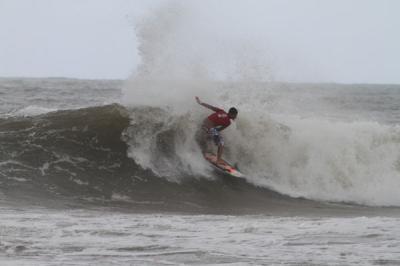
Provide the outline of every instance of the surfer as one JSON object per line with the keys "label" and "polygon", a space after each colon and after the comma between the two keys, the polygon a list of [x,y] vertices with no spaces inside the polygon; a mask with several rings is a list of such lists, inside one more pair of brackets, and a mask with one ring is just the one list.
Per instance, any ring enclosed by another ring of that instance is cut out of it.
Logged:
{"label": "surfer", "polygon": [[213,140],[215,144],[218,148],[217,155],[217,159],[216,163],[220,163],[223,161],[221,160],[224,146],[224,142],[223,138],[220,133],[220,132],[231,124],[231,118],[232,120],[236,119],[238,113],[237,109],[233,107],[229,109],[228,114],[222,109],[212,106],[206,103],[201,102],[198,96],[195,97],[197,103],[215,112],[206,118],[205,118],[202,125],[202,131],[203,133],[201,138],[203,143],[205,139],[206,141]]}

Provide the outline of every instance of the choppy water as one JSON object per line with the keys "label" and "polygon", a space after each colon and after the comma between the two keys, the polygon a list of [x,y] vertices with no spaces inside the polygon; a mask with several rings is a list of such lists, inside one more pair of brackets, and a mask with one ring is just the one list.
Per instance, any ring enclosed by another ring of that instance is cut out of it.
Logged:
{"label": "choppy water", "polygon": [[136,214],[94,210],[69,210],[59,211],[44,209],[22,209],[10,210],[2,208],[0,211],[2,218],[0,222],[1,229],[0,258],[4,265],[165,265],[185,264],[218,265],[345,265],[400,265],[398,218],[367,217],[347,218],[339,218],[271,217],[262,215],[244,216],[155,214]]}
{"label": "choppy water", "polygon": [[205,99],[226,108],[236,105],[240,112],[239,120],[224,133],[227,144],[226,157],[238,163],[246,176],[245,180],[219,176],[204,162],[194,138],[197,128],[207,111],[196,105],[191,95],[185,95],[177,107],[175,98],[164,106],[154,102],[140,105],[132,103],[137,99],[127,92],[133,88],[120,81],[91,81],[60,79],[1,79],[0,84],[1,105],[0,110],[0,261],[6,265],[85,265],[90,264],[113,265],[216,264],[258,265],[398,265],[400,258],[398,251],[399,225],[399,131],[398,127],[400,86],[389,85],[288,84],[274,83],[208,83],[211,92],[204,93]]}

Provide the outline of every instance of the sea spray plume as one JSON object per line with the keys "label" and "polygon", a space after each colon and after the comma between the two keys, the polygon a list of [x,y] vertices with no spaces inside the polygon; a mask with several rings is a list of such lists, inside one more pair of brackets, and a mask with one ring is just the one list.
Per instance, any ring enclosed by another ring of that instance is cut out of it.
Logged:
{"label": "sea spray plume", "polygon": [[159,8],[136,25],[135,29],[139,43],[138,51],[141,58],[141,62],[133,78],[156,78],[161,79],[172,78],[169,76],[162,76],[169,72],[170,75],[171,68],[165,69],[166,65],[171,67],[176,58],[177,54],[173,49],[175,49],[174,45],[178,37],[179,26],[182,22],[183,13],[181,9],[184,7],[177,2],[169,2],[169,3]]}
{"label": "sea spray plume", "polygon": [[139,105],[163,107],[175,107],[184,105],[184,111],[191,110],[193,96],[202,95],[203,100],[216,99],[221,92],[221,81],[247,82],[252,81],[268,81],[272,79],[270,61],[264,47],[257,47],[257,41],[245,38],[228,27],[221,16],[227,6],[222,7],[218,10],[211,11],[204,5],[191,1],[173,1],[167,3],[155,10],[136,25],[136,31],[138,42],[138,51],[141,58],[141,62],[127,83],[124,90],[124,102],[130,105]]}
{"label": "sea spray plume", "polygon": [[197,91],[204,90],[209,87],[206,83],[207,75],[204,67],[202,67],[201,60],[194,50],[195,43],[193,39],[189,41],[191,29],[185,25],[190,22],[190,10],[187,5],[175,1],[158,8],[136,25],[136,32],[139,44],[138,49],[141,60],[140,64],[127,83],[124,89],[124,102],[129,105],[142,106],[165,107],[173,108],[175,110],[180,108],[181,113],[187,111],[193,105],[192,100]]}

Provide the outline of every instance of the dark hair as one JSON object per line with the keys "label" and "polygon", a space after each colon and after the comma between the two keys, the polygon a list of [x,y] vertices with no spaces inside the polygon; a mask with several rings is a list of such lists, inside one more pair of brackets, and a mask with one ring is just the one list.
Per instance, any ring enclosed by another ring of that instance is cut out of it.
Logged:
{"label": "dark hair", "polygon": [[233,115],[237,115],[238,114],[238,110],[236,108],[232,107],[233,108],[230,108],[228,113]]}

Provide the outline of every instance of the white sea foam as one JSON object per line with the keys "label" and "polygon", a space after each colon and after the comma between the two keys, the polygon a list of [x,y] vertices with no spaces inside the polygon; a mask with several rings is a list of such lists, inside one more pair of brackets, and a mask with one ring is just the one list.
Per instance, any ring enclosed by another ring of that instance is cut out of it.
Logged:
{"label": "white sea foam", "polygon": [[1,218],[0,223],[1,232],[0,255],[0,263],[9,265],[34,264],[46,265],[63,264],[83,265],[92,264],[145,265],[164,264],[195,264],[202,263],[213,264],[300,265],[351,265],[355,264],[370,265],[398,265],[399,261],[398,255],[400,231],[398,225],[400,219],[387,217],[324,218],[251,216],[141,214],[86,210],[73,210],[63,211],[29,208],[16,210],[0,208]]}
{"label": "white sea foam", "polygon": [[[400,205],[400,199],[397,192],[400,187],[399,154],[400,146],[400,128],[396,126],[383,125],[375,122],[345,122],[331,121],[326,118],[310,118],[304,119],[294,116],[272,115],[270,119],[261,118],[245,125],[241,125],[229,135],[232,146],[231,156],[236,160],[241,160],[242,170],[248,173],[248,180],[256,184],[271,187],[285,194],[321,200],[351,202],[370,205]],[[284,130],[279,126],[278,122],[287,126]],[[241,119],[247,119],[246,114],[242,114]]]}

